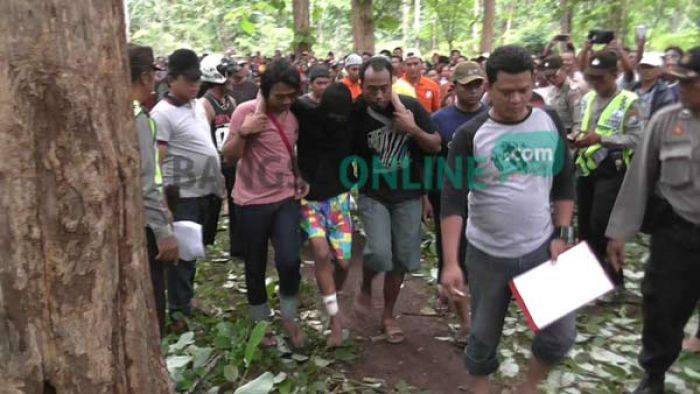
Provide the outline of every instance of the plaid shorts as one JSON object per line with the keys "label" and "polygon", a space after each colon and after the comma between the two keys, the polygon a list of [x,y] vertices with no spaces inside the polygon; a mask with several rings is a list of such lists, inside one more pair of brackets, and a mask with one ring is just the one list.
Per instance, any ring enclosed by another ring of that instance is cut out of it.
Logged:
{"label": "plaid shorts", "polygon": [[306,234],[308,238],[325,237],[328,241],[335,259],[349,261],[351,257],[353,228],[352,227],[352,220],[350,212],[350,194],[347,192],[323,201],[312,201],[302,200],[301,205],[301,212],[302,216],[301,227]]}

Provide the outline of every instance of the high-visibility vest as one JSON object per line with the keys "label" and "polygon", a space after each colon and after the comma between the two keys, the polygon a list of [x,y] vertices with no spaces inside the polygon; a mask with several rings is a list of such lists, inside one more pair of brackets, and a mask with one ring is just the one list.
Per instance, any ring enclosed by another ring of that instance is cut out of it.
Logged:
{"label": "high-visibility vest", "polygon": [[[595,132],[603,137],[609,137],[616,134],[624,134],[626,131],[624,127],[625,119],[629,110],[632,106],[639,98],[635,93],[625,90],[621,90],[611,101],[602,112],[594,129]],[[600,144],[596,144],[579,150],[576,164],[581,171],[581,175],[586,176],[590,175],[607,156],[608,150]],[[594,103],[597,96],[596,91],[591,91],[583,97],[583,116],[581,122],[581,129],[583,133],[589,132],[592,128],[591,122],[594,109]],[[623,159],[628,166],[632,155],[632,149],[625,148],[623,151]]]}
{"label": "high-visibility vest", "polygon": [[[133,101],[134,115],[136,117],[142,115],[146,116],[148,124],[152,134],[154,147],[156,143],[156,139],[157,127],[155,121],[149,116],[145,108],[137,101]],[[161,187],[163,182],[161,170],[159,160],[159,152],[157,148],[155,150],[155,174],[154,181],[157,187]]]}

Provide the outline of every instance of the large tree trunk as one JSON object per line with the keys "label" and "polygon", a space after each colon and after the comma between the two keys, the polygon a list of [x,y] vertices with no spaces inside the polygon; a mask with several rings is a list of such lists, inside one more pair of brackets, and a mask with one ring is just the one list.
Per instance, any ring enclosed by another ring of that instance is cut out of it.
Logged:
{"label": "large tree trunk", "polygon": [[561,33],[564,34],[571,34],[572,29],[573,11],[571,0],[560,0],[561,20],[560,19]]}
{"label": "large tree trunk", "polygon": [[491,52],[492,48],[493,36],[494,31],[493,26],[495,20],[496,4],[496,0],[484,0],[483,26],[482,31],[481,44],[480,48],[481,52]]}
{"label": "large tree trunk", "polygon": [[408,44],[409,40],[410,18],[411,0],[402,0],[402,46],[405,48]]}
{"label": "large tree trunk", "polygon": [[374,53],[375,38],[374,35],[374,26],[372,8],[372,0],[352,0],[351,4],[353,40],[354,44],[354,50],[358,52],[367,52]]}
{"label": "large tree trunk", "polygon": [[421,18],[421,0],[414,0],[414,16],[413,31],[414,39],[412,45],[417,49],[420,45],[420,40]]}
{"label": "large tree trunk", "polygon": [[298,55],[303,51],[308,51],[311,47],[310,21],[309,4],[309,0],[294,0],[292,1],[295,30],[294,28],[295,42],[296,44],[294,49],[296,54]]}
{"label": "large tree trunk", "polygon": [[144,245],[145,233],[139,180],[138,147],[131,106],[124,34],[123,4],[121,0],[47,0],[39,1],[3,0],[0,4],[0,159],[0,386],[3,393],[159,393],[169,391],[169,381],[161,355],[158,331]]}

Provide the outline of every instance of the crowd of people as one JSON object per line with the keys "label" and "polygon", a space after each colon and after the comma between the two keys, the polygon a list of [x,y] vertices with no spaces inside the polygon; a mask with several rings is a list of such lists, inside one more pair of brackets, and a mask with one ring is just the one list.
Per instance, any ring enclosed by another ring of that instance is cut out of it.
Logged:
{"label": "crowd of people", "polygon": [[[532,54],[521,46],[507,45],[469,59],[458,50],[425,59],[418,49],[384,51],[318,59],[310,50],[283,57],[279,50],[269,59],[259,54],[240,58],[233,52],[200,56],[188,49],[175,50],[168,58],[155,59],[151,48],[131,44],[129,48],[135,116],[139,136],[149,261],[161,331],[184,332],[191,313],[197,262],[180,260],[171,222],[186,220],[202,224],[204,244],[212,244],[224,199],[229,218],[231,254],[244,260],[249,316],[255,322],[272,318],[265,281],[270,241],[279,278],[279,314],[292,346],[302,347],[306,339],[298,320],[301,248],[307,241],[315,263],[315,277],[330,326],[328,347],[340,346],[347,314],[368,317],[372,309],[372,279],[383,273],[383,310],[379,325],[388,343],[399,344],[406,338],[394,311],[406,275],[421,266],[421,224],[434,223],[438,249],[439,300],[453,307],[461,321],[467,370],[477,393],[489,392],[489,375],[498,369],[497,351],[511,294],[508,283],[517,275],[558,256],[578,241],[587,242],[620,293],[624,293],[624,244],[641,230],[652,235],[643,286],[642,349],[639,360],[646,373],[636,393],[663,393],[664,374],[680,353],[684,327],[697,307],[700,292],[700,49],[667,48],[663,53],[646,52],[643,36],[633,51],[614,40],[601,45],[588,40],[578,53],[568,35],[557,35],[541,54]],[[551,367],[566,357],[576,338],[574,312],[537,332],[532,347],[532,358],[521,392],[534,392]],[[351,210],[356,209],[365,234],[361,285],[349,311],[341,311],[338,298],[348,275],[354,232]],[[700,330],[685,343],[689,350],[700,351]],[[554,153],[550,155],[526,155],[533,148]],[[276,337],[270,332],[263,343],[274,346]]]}

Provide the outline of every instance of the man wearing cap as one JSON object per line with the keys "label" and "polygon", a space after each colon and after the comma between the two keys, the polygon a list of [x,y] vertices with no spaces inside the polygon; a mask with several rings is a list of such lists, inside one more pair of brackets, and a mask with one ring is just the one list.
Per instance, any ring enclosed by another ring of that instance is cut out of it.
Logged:
{"label": "man wearing cap", "polygon": [[250,74],[250,67],[247,61],[243,60],[237,60],[237,71],[231,74],[231,85],[230,90],[235,102],[239,105],[247,101],[253,100],[257,97],[258,91],[258,85],[249,78]]}
{"label": "man wearing cap", "polygon": [[663,62],[660,55],[651,53],[646,53],[638,64],[637,69],[639,77],[639,81],[635,83],[632,89],[640,98],[640,108],[642,115],[642,122],[647,123],[655,113],[661,108],[676,102],[673,94],[667,83],[661,79]]}
{"label": "man wearing cap", "polygon": [[420,52],[416,49],[411,49],[406,52],[406,57],[404,62],[406,71],[403,79],[409,83],[414,87],[416,93],[416,97],[423,107],[428,113],[432,113],[438,111],[441,105],[440,92],[440,86],[428,78],[422,75],[423,63]]}
{"label": "man wearing cap", "polygon": [[553,107],[564,124],[568,134],[574,133],[578,133],[580,126],[581,111],[580,102],[582,95],[581,89],[573,83],[564,69],[561,57],[556,55],[545,58],[541,65],[542,74],[550,85],[543,97],[546,105]]}
{"label": "man wearing cap", "polygon": [[[453,136],[458,128],[478,115],[487,111],[488,107],[481,102],[485,89],[486,74],[476,62],[462,62],[457,65],[451,77],[451,81],[454,85],[455,100],[453,105],[448,106],[435,113],[431,117],[442,139],[442,149],[437,160],[447,160],[448,145],[452,140]],[[469,307],[465,300],[461,299],[454,303],[461,322],[463,332],[466,334],[470,328]],[[439,218],[441,214],[441,185],[436,185],[427,193],[431,205],[434,217]],[[443,265],[442,232],[437,219],[435,228],[438,257],[438,278],[440,278]],[[459,247],[460,265],[466,279],[466,270],[464,266],[464,255],[466,247],[466,238],[463,230]],[[438,180],[438,168],[436,164],[432,180]]]}
{"label": "man wearing cap", "polygon": [[354,53],[347,56],[345,60],[345,67],[347,75],[341,82],[346,85],[350,91],[352,96],[353,100],[357,99],[361,95],[362,91],[359,79],[359,74],[360,66],[363,64],[362,57]]}
{"label": "man wearing cap", "polygon": [[[158,149],[162,163],[164,184],[178,186],[180,191],[180,199],[176,207],[171,207],[175,221],[193,221],[203,226],[210,221],[210,217],[217,214],[212,207],[220,207],[220,195],[224,187],[220,164],[219,154],[212,139],[209,121],[203,106],[197,105],[195,100],[200,87],[201,72],[199,59],[194,51],[179,48],[170,55],[168,65],[168,75],[169,91],[165,96],[152,110],[152,116],[157,125],[157,133]],[[169,310],[174,322],[172,331],[180,331],[186,329],[186,323],[181,317],[191,315],[191,301],[194,294],[195,260],[181,261],[168,270],[168,294]],[[212,236],[205,231],[203,235],[204,240]]]}
{"label": "man wearing cap", "polygon": [[149,47],[138,46],[130,44],[128,50],[132,83],[131,88],[134,110],[136,127],[138,132],[140,153],[142,194],[145,211],[147,248],[150,272],[155,299],[155,303],[161,337],[164,333],[166,300],[165,289],[165,267],[164,263],[178,261],[178,245],[173,235],[168,213],[161,187],[162,179],[155,143],[156,135],[156,124],[150,117],[143,103],[150,98],[154,88],[156,67],[154,63],[153,50]]}
{"label": "man wearing cap", "polygon": [[700,266],[698,260],[700,246],[700,46],[688,52],[675,68],[670,70],[680,81],[680,103],[668,106],[652,117],[632,163],[612,212],[606,234],[609,239],[608,255],[615,268],[620,269],[624,263],[624,243],[629,240],[641,229],[651,234],[650,255],[642,285],[642,313],[643,319],[642,346],[639,361],[645,372],[644,378],[634,393],[663,393],[665,373],[676,359],[681,348],[684,328],[700,298]]}
{"label": "man wearing cap", "polygon": [[298,100],[303,101],[311,107],[315,107],[321,102],[321,98],[325,90],[331,82],[331,77],[329,68],[325,65],[321,64],[317,64],[310,67],[308,72],[309,84],[309,92]]}
{"label": "man wearing cap", "polygon": [[578,219],[580,240],[586,240],[617,286],[623,286],[623,276],[621,272],[615,271],[605,259],[606,240],[605,232],[610,214],[632,155],[632,151],[641,139],[642,129],[642,122],[637,95],[627,90],[620,90],[616,82],[618,57],[613,51],[602,51],[592,55],[585,71],[587,81],[592,90],[582,98],[582,108],[581,132],[577,136],[573,144],[578,148],[576,163],[578,174],[577,187]]}

